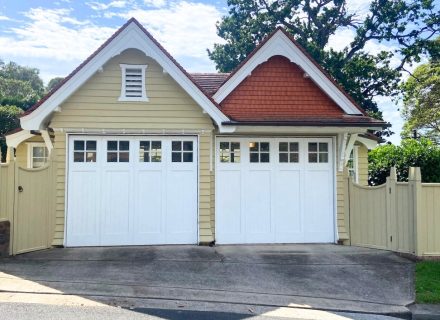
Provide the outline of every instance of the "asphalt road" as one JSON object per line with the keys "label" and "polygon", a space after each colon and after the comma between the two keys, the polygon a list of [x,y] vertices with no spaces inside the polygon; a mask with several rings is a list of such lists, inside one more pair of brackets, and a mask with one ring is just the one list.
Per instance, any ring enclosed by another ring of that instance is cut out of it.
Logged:
{"label": "asphalt road", "polygon": [[311,310],[301,310],[295,315],[296,311],[293,311],[292,315],[278,316],[272,316],[219,312],[180,310],[140,308],[132,310],[114,307],[91,307],[69,306],[17,303],[0,303],[0,320],[37,320],[41,319],[48,320],[82,320],[84,319],[103,320],[184,320],[188,319],[193,320],[272,320],[292,319],[311,320],[397,320],[397,318],[377,315],[348,313],[328,313]]}

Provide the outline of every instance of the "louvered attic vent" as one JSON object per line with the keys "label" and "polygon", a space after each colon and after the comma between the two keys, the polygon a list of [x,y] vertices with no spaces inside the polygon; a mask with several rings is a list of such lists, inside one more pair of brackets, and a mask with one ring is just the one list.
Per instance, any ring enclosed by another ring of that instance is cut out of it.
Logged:
{"label": "louvered attic vent", "polygon": [[146,65],[135,65],[121,64],[122,78],[121,95],[119,99],[121,101],[148,101],[146,93],[145,83]]}

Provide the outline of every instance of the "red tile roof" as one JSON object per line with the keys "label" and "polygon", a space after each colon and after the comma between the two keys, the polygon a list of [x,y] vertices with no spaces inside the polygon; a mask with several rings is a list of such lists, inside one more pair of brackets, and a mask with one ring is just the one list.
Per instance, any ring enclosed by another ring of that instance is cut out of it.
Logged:
{"label": "red tile roof", "polygon": [[196,83],[208,93],[212,95],[215,93],[224,82],[229,75],[229,73],[192,73],[190,74],[194,81]]}

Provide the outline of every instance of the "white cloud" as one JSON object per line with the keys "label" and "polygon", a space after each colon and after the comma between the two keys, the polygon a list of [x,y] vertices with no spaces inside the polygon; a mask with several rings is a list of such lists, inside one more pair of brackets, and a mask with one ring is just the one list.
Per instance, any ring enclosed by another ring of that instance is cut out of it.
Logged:
{"label": "white cloud", "polygon": [[154,7],[158,8],[163,7],[167,4],[167,1],[165,0],[144,0],[144,4],[150,7]]}
{"label": "white cloud", "polygon": [[[117,16],[127,19],[134,17],[139,20],[167,50],[179,61],[184,60],[188,57],[195,58],[191,60],[198,64],[186,65],[192,71],[207,71],[206,69],[213,69],[213,65],[207,55],[206,49],[212,47],[214,43],[218,43],[223,40],[216,35],[216,22],[221,19],[223,13],[213,5],[184,1],[176,3],[171,3],[167,8],[144,9],[136,8],[120,13],[115,13],[107,14],[108,17],[113,16]],[[201,66],[205,66],[205,70],[199,70]]]}
{"label": "white cloud", "polygon": [[12,20],[8,17],[0,14],[0,21],[7,21]]}
{"label": "white cloud", "polygon": [[30,10],[24,14],[28,21],[18,26],[8,29],[0,38],[0,56],[19,57],[34,57],[55,59],[61,61],[73,61],[77,62],[82,60],[89,55],[103,43],[115,30],[112,28],[97,26],[87,20],[81,21],[70,16],[71,11],[68,9],[50,9],[36,8]]}
{"label": "white cloud", "polygon": [[123,8],[127,5],[127,1],[123,0],[117,0],[106,3],[108,4],[104,3],[95,1],[85,3],[90,7],[90,8],[97,11],[106,10],[110,8]]}

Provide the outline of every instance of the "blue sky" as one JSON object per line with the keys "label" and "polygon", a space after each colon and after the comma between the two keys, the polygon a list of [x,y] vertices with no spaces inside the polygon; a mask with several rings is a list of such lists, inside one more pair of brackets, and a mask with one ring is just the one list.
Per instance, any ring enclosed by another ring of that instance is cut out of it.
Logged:
{"label": "blue sky", "polygon": [[[39,68],[43,79],[46,83],[52,78],[58,76],[66,76],[101,44],[119,27],[132,16],[138,19],[189,72],[210,72],[215,71],[214,65],[207,56],[206,49],[223,40],[216,36],[215,24],[227,11],[226,0],[172,0],[86,0],[82,1],[74,0],[0,0],[0,59]],[[396,133],[390,140],[399,144],[402,122],[397,105],[385,97],[380,97],[378,102],[386,120],[391,122]],[[354,35],[351,29],[341,30],[331,38],[330,46],[336,49],[342,49]],[[365,14],[370,0],[348,0],[349,9],[361,16]],[[390,44],[380,44],[372,42],[367,45],[366,49],[372,52],[392,49]]]}

